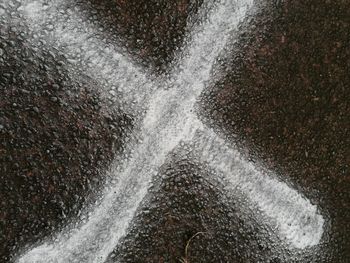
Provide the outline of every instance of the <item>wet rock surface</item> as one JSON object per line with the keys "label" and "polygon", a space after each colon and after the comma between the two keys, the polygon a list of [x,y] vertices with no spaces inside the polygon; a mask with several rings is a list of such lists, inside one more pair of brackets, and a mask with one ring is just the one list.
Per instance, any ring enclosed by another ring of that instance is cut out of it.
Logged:
{"label": "wet rock surface", "polygon": [[[350,139],[349,73],[350,55],[348,46],[350,27],[349,1],[313,1],[270,1],[251,23],[248,33],[243,34],[233,50],[234,58],[225,64],[226,77],[204,94],[201,103],[203,120],[213,128],[223,133],[240,146],[251,149],[245,153],[253,159],[262,159],[266,166],[277,171],[300,188],[305,195],[322,208],[329,221],[326,238],[319,251],[290,256],[262,239],[265,232],[250,219],[237,213],[244,204],[227,195],[223,184],[197,164],[177,157],[163,166],[122,244],[110,255],[109,262],[183,262],[295,262],[346,263],[349,257],[350,201],[349,169]],[[19,28],[1,28],[0,57],[0,179],[0,262],[11,262],[11,255],[28,242],[39,240],[64,225],[68,218],[77,214],[82,205],[99,187],[103,181],[101,175],[115,155],[122,150],[124,134],[131,131],[132,121],[120,111],[111,111],[93,90],[96,83],[85,75],[78,79],[71,77],[64,67],[65,57],[31,48]],[[185,32],[186,19],[197,12],[202,1],[90,1],[76,3],[86,8],[102,27],[109,29],[112,34],[120,34],[129,51],[146,65],[164,71],[173,58],[177,47],[181,46]]]}

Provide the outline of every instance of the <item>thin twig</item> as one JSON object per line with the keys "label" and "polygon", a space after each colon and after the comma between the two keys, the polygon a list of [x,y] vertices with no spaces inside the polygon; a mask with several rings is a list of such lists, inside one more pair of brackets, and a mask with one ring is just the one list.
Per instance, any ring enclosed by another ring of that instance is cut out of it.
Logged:
{"label": "thin twig", "polygon": [[185,257],[181,259],[180,258],[181,263],[191,263],[188,260],[188,251],[191,241],[197,236],[201,234],[205,234],[207,232],[198,232],[192,236],[187,242],[185,249]]}

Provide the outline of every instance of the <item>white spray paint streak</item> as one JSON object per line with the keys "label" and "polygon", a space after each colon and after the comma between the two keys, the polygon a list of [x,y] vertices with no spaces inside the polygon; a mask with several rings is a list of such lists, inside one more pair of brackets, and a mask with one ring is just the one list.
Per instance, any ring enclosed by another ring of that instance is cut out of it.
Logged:
{"label": "white spray paint streak", "polygon": [[136,112],[135,105],[139,105],[143,104],[148,95],[152,93],[157,87],[149,78],[150,73],[146,78],[145,70],[137,66],[127,57],[120,53],[120,48],[107,42],[107,39],[101,39],[101,32],[96,31],[93,25],[79,14],[79,8],[74,9],[69,5],[69,1],[61,1],[55,0],[48,3],[42,0],[40,1],[31,1],[24,4],[19,8],[33,31],[39,39],[45,39],[46,43],[64,52],[69,62],[82,72],[100,83],[102,96],[115,99],[122,103],[125,112]]}
{"label": "white spray paint streak", "polygon": [[256,204],[257,208],[267,216],[270,220],[264,222],[274,229],[277,225],[280,238],[284,241],[296,248],[302,249],[316,245],[320,242],[323,234],[324,219],[317,209],[316,205],[311,204],[307,198],[290,187],[286,183],[279,181],[270,171],[268,176],[254,164],[244,159],[238,151],[233,149],[222,139],[209,129],[205,129],[197,133],[194,140],[197,144],[196,148],[200,156],[200,161],[207,162],[210,168],[224,175],[224,176],[231,185],[227,185],[228,189],[237,189],[244,194],[252,203]]}
{"label": "white spray paint streak", "polygon": [[[135,150],[131,159],[126,162],[125,169],[118,175],[117,182],[113,187],[106,188],[102,202],[91,212],[87,222],[81,227],[58,235],[54,243],[46,243],[31,250],[18,259],[18,263],[43,262],[104,262],[125,232],[139,204],[147,192],[147,186],[153,175],[164,162],[166,155],[184,139],[191,139],[196,130],[201,127],[200,122],[191,114],[195,101],[204,87],[204,81],[209,80],[209,73],[215,59],[224,45],[223,41],[227,40],[232,28],[237,27],[238,23],[243,20],[252,1],[238,1],[241,5],[233,11],[233,7],[237,6],[234,1],[224,1],[211,15],[208,23],[202,25],[202,31],[198,31],[199,36],[193,38],[193,41],[189,48],[188,56],[185,60],[180,75],[174,78],[173,87],[168,90],[159,90],[150,102],[150,109],[146,116],[141,134],[143,141]],[[213,45],[210,49],[202,45]]]}

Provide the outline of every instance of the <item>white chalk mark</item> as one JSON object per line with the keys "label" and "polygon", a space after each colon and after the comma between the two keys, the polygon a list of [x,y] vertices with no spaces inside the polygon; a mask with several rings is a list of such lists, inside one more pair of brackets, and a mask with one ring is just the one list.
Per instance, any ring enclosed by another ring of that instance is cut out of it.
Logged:
{"label": "white chalk mark", "polygon": [[73,65],[74,70],[78,69],[84,74],[92,78],[99,83],[101,95],[119,102],[126,113],[137,111],[137,105],[144,105],[148,98],[148,95],[152,94],[157,87],[155,84],[155,79],[151,79],[151,74],[144,69],[136,65],[126,56],[121,53],[122,49],[111,42],[103,33],[97,31],[93,25],[85,18],[81,15],[79,8],[73,9],[68,1],[64,1],[54,0],[49,2],[43,0],[31,1],[22,5],[19,9],[24,15],[24,16],[38,40],[45,39],[47,45],[51,46],[59,50],[65,54],[68,60]]}
{"label": "white chalk mark", "polygon": [[[262,173],[250,163],[241,159],[236,151],[230,148],[213,133],[205,129],[194,113],[194,104],[208,82],[213,80],[212,69],[215,61],[224,47],[235,32],[240,22],[244,20],[248,11],[253,4],[253,0],[222,0],[210,11],[208,20],[201,24],[192,32],[189,45],[172,71],[169,79],[159,85],[151,80],[113,47],[107,47],[95,35],[94,28],[87,24],[73,12],[68,12],[70,17],[67,24],[58,22],[53,26],[51,43],[62,49],[74,60],[79,53],[77,65],[87,71],[97,80],[106,81],[111,85],[116,82],[126,86],[123,92],[131,95],[124,95],[129,103],[129,98],[136,97],[141,104],[147,95],[149,98],[149,108],[143,121],[140,136],[143,141],[134,147],[131,157],[120,165],[115,164],[111,172],[115,179],[114,183],[104,190],[101,203],[92,209],[86,222],[77,228],[69,227],[57,235],[53,243],[48,242],[36,247],[19,257],[17,263],[23,263],[104,262],[126,231],[141,201],[146,194],[150,180],[164,162],[167,155],[183,140],[197,141],[196,132],[203,131],[198,145],[202,148],[201,160],[209,163],[211,167],[225,174],[233,187],[241,184],[243,193],[278,227],[281,240],[285,239],[291,247],[302,248],[318,244],[323,232],[323,219],[314,206],[300,194],[283,183]],[[57,7],[47,7],[42,1],[28,2],[22,10],[37,29],[42,30],[42,24],[52,21]],[[141,90],[141,85],[146,85],[154,93],[150,96]],[[47,14],[47,18],[39,18],[44,17],[41,13]],[[53,8],[50,12],[46,8]],[[282,203],[289,207],[284,208]]]}
{"label": "white chalk mark", "polygon": [[230,184],[226,187],[229,189],[237,189],[247,197],[269,220],[263,223],[273,228],[277,226],[280,238],[296,248],[302,249],[308,247],[317,245],[320,241],[323,233],[324,219],[317,209],[317,205],[312,205],[308,199],[285,183],[278,180],[277,176],[273,176],[273,172],[269,171],[267,174],[255,164],[245,160],[237,150],[233,149],[222,139],[217,136],[214,132],[208,129],[204,129],[196,133],[194,140],[196,144],[195,148],[199,154],[199,160],[208,164],[210,168],[222,174]]}

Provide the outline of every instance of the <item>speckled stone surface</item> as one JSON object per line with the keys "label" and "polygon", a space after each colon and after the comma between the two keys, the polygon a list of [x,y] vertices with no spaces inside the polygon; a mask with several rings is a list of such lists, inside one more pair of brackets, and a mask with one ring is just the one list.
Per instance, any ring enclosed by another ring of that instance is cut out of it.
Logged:
{"label": "speckled stone surface", "polygon": [[92,193],[98,191],[104,180],[101,175],[115,155],[123,149],[122,138],[132,125],[132,119],[119,111],[109,109],[93,90],[95,83],[84,75],[78,82],[70,77],[64,66],[66,62],[63,56],[56,56],[51,53],[34,51],[27,42],[9,28],[2,28],[0,47],[4,51],[0,65],[1,78],[0,83],[1,102],[0,107],[0,262],[10,262],[10,254],[28,242],[42,238],[60,226],[71,216],[76,215],[84,202],[91,199]]}
{"label": "speckled stone surface", "polygon": [[[118,254],[123,262],[178,262],[182,259],[191,262],[282,262],[348,263],[350,256],[350,86],[350,0],[287,0],[283,1],[265,1],[257,16],[249,22],[248,31],[242,34],[223,67],[226,75],[213,87],[208,88],[199,103],[202,118],[208,125],[230,138],[250,158],[260,160],[267,166],[287,178],[311,200],[320,206],[327,218],[327,234],[318,252],[302,253],[291,257],[284,251],[276,250],[260,240],[258,227],[249,223],[235,213],[245,204],[227,197],[223,185],[206,174],[200,166],[176,156],[163,166],[142,206],[139,210],[129,233],[108,260],[115,263],[114,254]],[[72,79],[62,65],[66,62],[56,54],[48,54],[32,49],[20,34],[21,29],[2,27],[0,37],[0,215],[0,262],[11,262],[11,255],[27,242],[40,240],[67,222],[67,217],[75,215],[85,200],[90,200],[93,192],[98,191],[103,180],[100,176],[123,147],[122,139],[133,126],[132,118],[117,110],[113,113],[93,90],[96,84],[85,75],[78,80]],[[141,63],[159,72],[166,71],[182,42],[186,31],[186,20],[190,15],[194,20],[202,1],[178,0],[174,1],[152,0],[90,0],[76,2],[94,15],[100,26],[120,36],[120,43]]]}
{"label": "speckled stone surface", "polygon": [[197,13],[204,0],[178,0],[174,1],[160,0],[88,0],[80,3],[90,11],[91,16],[96,16],[100,26],[107,29],[112,35],[116,34],[123,37],[120,44],[128,49],[129,53],[135,56],[141,64],[155,69],[159,72],[163,72],[167,70],[168,66],[182,47],[182,43],[192,24],[197,20]]}
{"label": "speckled stone surface", "polygon": [[[237,195],[232,198],[232,193],[228,194],[225,189],[225,181],[216,174],[208,172],[208,168],[199,163],[188,161],[188,156],[184,156],[175,151],[168,160],[161,168],[159,174],[153,179],[153,183],[137,214],[133,225],[121,244],[111,254],[107,262],[218,262],[292,262],[293,258],[289,255],[287,250],[281,249],[269,239],[268,230],[261,226],[258,221],[253,220],[248,214],[243,212],[247,203]],[[298,258],[304,260],[305,256]]]}
{"label": "speckled stone surface", "polygon": [[257,16],[249,33],[242,36],[242,42],[238,44],[234,58],[227,63],[233,69],[203,97],[204,114],[213,127],[216,127],[240,145],[248,146],[250,150],[246,153],[253,158],[262,159],[267,166],[278,171],[300,187],[311,200],[319,203],[331,220],[329,243],[332,247],[329,257],[325,262],[346,262],[350,257],[350,240],[349,236],[350,222],[350,135],[350,50],[349,46],[350,32],[350,1],[284,1]]}

